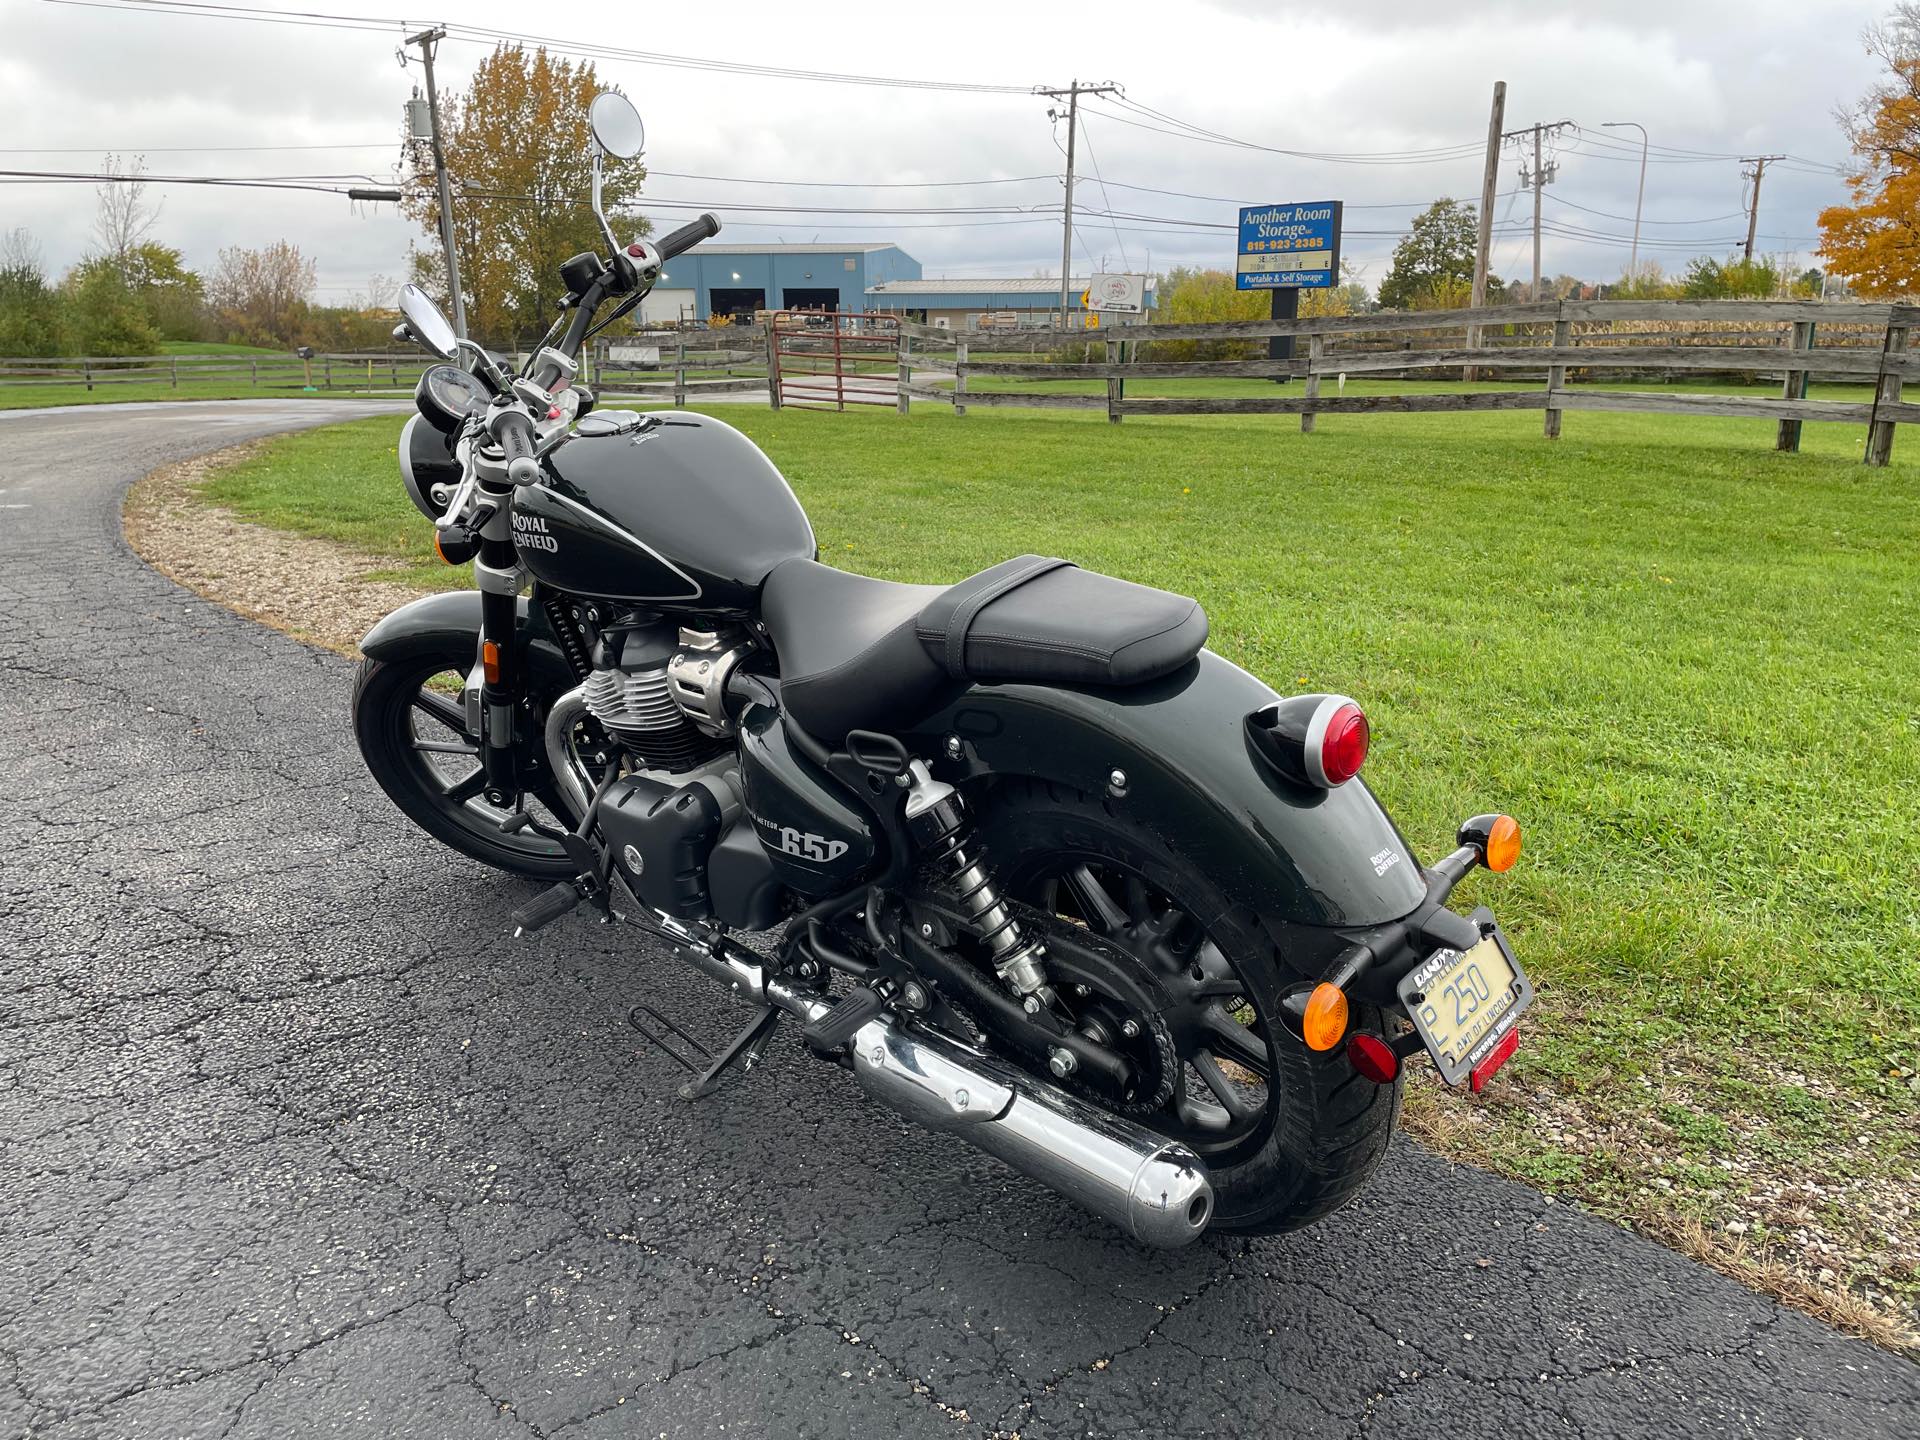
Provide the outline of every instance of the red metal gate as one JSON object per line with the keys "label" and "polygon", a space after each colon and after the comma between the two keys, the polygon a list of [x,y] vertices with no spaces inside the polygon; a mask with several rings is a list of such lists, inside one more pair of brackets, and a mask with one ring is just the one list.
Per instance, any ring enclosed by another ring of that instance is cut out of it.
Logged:
{"label": "red metal gate", "polygon": [[896,316],[788,309],[772,315],[772,384],[781,407],[845,410],[851,404],[895,404],[897,399],[899,330]]}

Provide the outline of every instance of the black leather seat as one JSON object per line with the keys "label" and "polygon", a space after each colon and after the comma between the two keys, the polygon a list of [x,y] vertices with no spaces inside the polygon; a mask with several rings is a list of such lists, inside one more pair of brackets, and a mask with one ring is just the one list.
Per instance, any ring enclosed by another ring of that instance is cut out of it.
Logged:
{"label": "black leather seat", "polygon": [[1207,616],[1195,600],[1036,556],[1012,559],[950,587],[902,584],[856,576],[807,560],[790,560],[773,569],[762,590],[762,613],[779,656],[783,694],[789,715],[811,733],[835,744],[854,728],[882,728],[912,720],[944,682],[1009,680],[1072,685],[1121,686],[1143,683],[1174,671],[1197,655],[1207,636]]}

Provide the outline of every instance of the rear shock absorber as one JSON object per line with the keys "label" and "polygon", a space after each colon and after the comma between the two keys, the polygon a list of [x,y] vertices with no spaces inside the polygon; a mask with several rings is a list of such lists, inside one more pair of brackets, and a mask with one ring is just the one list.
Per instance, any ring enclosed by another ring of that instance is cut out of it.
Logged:
{"label": "rear shock absorber", "polygon": [[1045,972],[1043,942],[1025,935],[1017,919],[1005,905],[984,862],[984,853],[973,835],[964,800],[950,784],[932,778],[925,763],[915,759],[909,766],[912,779],[905,806],[907,828],[926,859],[954,886],[962,912],[978,927],[998,976],[1017,993],[1049,1005],[1054,997]]}

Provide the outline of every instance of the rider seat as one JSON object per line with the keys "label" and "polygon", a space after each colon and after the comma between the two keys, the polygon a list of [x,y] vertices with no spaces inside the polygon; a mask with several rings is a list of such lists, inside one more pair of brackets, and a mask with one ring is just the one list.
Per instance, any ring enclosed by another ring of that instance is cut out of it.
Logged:
{"label": "rider seat", "polygon": [[1082,569],[1062,560],[1030,555],[1008,560],[950,587],[911,585],[853,575],[806,559],[788,560],[771,571],[762,590],[762,613],[779,656],[785,707],[791,718],[815,736],[837,743],[853,728],[889,728],[913,720],[944,682],[1005,681],[1084,686],[1131,686],[1157,679],[1188,663],[1206,642],[1207,618],[1196,600]]}

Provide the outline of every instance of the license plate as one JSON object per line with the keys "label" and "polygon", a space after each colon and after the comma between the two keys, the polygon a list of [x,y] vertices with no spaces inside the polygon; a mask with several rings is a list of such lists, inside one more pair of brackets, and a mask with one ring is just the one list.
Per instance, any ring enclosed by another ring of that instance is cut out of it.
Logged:
{"label": "license plate", "polygon": [[1468,950],[1440,949],[1401,979],[1397,991],[1444,1080],[1451,1085],[1460,1084],[1514,1026],[1533,1000],[1533,988],[1497,928]]}

